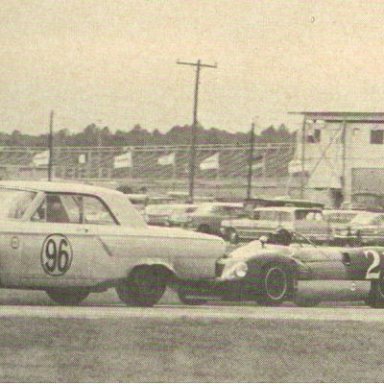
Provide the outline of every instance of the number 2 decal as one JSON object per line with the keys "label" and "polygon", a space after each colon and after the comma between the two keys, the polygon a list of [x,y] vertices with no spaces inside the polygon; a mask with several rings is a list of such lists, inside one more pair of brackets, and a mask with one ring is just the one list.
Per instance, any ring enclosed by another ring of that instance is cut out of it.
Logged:
{"label": "number 2 decal", "polygon": [[48,274],[52,276],[60,276],[66,273],[69,269],[71,265],[72,261],[72,249],[69,240],[64,235],[58,234],[52,234],[46,238],[43,244],[41,256],[41,264],[44,271]]}
{"label": "number 2 decal", "polygon": [[377,251],[373,250],[366,250],[368,251],[364,251],[364,253],[365,257],[369,260],[371,260],[371,263],[367,270],[365,278],[368,280],[376,280],[380,278],[380,272],[381,274],[380,265],[381,259],[380,255]]}

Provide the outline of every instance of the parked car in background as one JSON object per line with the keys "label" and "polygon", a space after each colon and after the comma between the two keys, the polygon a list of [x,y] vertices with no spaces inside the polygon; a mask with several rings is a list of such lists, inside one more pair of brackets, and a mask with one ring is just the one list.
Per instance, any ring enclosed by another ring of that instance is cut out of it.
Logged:
{"label": "parked car in background", "polygon": [[239,218],[245,215],[242,203],[213,202],[214,203],[201,203],[193,213],[187,215],[187,223],[185,224],[185,228],[205,233],[220,235],[221,222],[226,219]]}
{"label": "parked car in background", "polygon": [[[188,203],[189,201],[189,193],[184,191],[170,191],[166,194],[176,202],[183,203]],[[194,199],[194,203],[210,202],[214,202],[215,200],[216,199],[212,196],[196,196],[195,194]]]}
{"label": "parked car in background", "polygon": [[356,217],[361,211],[353,210],[332,210],[327,209],[323,210],[323,215],[326,221],[328,221],[332,226],[336,228],[340,226],[341,227],[342,227],[349,224],[352,219]]}
{"label": "parked car in background", "polygon": [[358,245],[366,244],[373,245],[384,245],[384,213],[361,211],[352,219],[347,227],[337,229],[334,232],[335,241],[341,242],[345,244]]}
{"label": "parked car in background", "polygon": [[323,215],[325,219],[328,223],[332,231],[335,245],[340,245],[338,246],[347,245],[352,245],[347,242],[345,242],[342,238],[338,238],[337,235],[339,233],[350,228],[350,224],[351,220],[355,218],[361,211],[354,210],[340,209],[335,209],[331,210],[327,209],[323,211]]}
{"label": "parked car in background", "polygon": [[148,225],[167,226],[182,226],[180,225],[176,225],[179,216],[183,217],[187,214],[191,213],[195,211],[197,207],[196,205],[184,204],[162,204],[156,205],[146,205],[144,212],[144,217]]}
{"label": "parked car in background", "polygon": [[321,209],[289,207],[267,207],[265,208],[255,208],[251,217],[231,220],[223,220],[221,227],[221,232],[224,238],[233,243],[246,240],[253,240],[258,239],[262,236],[267,235],[276,242],[284,244],[290,244],[296,232],[316,243],[329,243],[332,239],[332,233],[328,224],[324,219]]}
{"label": "parked car in background", "polygon": [[216,276],[216,260],[225,253],[225,241],[215,236],[193,233],[180,229],[149,227],[124,194],[115,190],[80,184],[45,182],[33,182],[1,181],[0,186],[0,274],[1,288],[44,290],[57,304],[72,305],[80,303],[92,292],[101,292],[113,287],[124,304],[139,306],[152,306],[160,300],[167,286],[187,286],[189,282],[214,280]]}
{"label": "parked car in background", "polygon": [[189,220],[189,216],[188,215],[196,211],[196,210],[198,206],[196,205],[191,204],[187,204],[185,205],[180,205],[173,209],[171,214],[169,216],[167,221],[167,225],[170,227],[185,227]]}
{"label": "parked car in background", "polygon": [[133,206],[142,214],[144,214],[144,210],[146,205],[147,205],[148,195],[146,194],[126,194],[127,197]]}
{"label": "parked car in background", "polygon": [[312,208],[324,209],[324,204],[307,200],[299,199],[291,199],[293,198],[282,196],[284,197],[273,197],[269,198],[261,197],[254,197],[248,198],[244,200],[244,207],[247,213],[251,213],[255,208],[278,207],[289,207]]}

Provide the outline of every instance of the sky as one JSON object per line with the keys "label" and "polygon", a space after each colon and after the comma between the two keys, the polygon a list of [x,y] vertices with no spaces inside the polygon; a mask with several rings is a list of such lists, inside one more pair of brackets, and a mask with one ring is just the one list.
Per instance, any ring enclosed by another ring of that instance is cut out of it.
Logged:
{"label": "sky", "polygon": [[264,0],[1,0],[0,14],[0,131],[10,133],[17,129],[24,133],[39,134],[47,131],[50,110],[55,111],[54,130],[66,128],[75,133],[91,123],[109,127],[111,131],[131,129],[136,123],[151,131],[158,129],[164,133],[173,126],[191,124],[195,75],[193,67],[177,65],[177,60],[195,62],[199,59],[206,64],[217,64],[217,69],[205,68],[201,70],[198,121],[206,128],[214,127],[234,132],[246,132],[255,119],[258,129],[283,123],[293,130],[300,127],[301,116],[288,115],[288,111],[384,111],[384,1],[328,0]]}

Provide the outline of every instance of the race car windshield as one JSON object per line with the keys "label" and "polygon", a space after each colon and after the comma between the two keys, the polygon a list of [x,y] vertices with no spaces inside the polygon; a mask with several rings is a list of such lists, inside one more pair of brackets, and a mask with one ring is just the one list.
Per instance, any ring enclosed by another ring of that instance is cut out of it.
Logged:
{"label": "race car windshield", "polygon": [[18,190],[8,189],[0,189],[0,219],[13,219],[20,220],[35,197],[36,193],[34,192]]}

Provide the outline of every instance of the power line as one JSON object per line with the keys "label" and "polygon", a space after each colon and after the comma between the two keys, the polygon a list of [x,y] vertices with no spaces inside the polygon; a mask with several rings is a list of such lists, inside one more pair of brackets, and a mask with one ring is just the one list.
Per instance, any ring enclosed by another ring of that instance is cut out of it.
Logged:
{"label": "power line", "polygon": [[209,68],[217,68],[217,64],[213,65],[203,64],[200,59],[195,63],[177,61],[177,64],[182,65],[186,65],[196,67],[195,87],[194,96],[193,119],[193,123],[191,131],[191,146],[189,168],[189,198],[191,204],[194,200],[194,186],[195,170],[196,148],[196,138],[197,128],[198,118],[197,120],[198,112],[198,96],[200,75],[200,71],[202,67]]}

